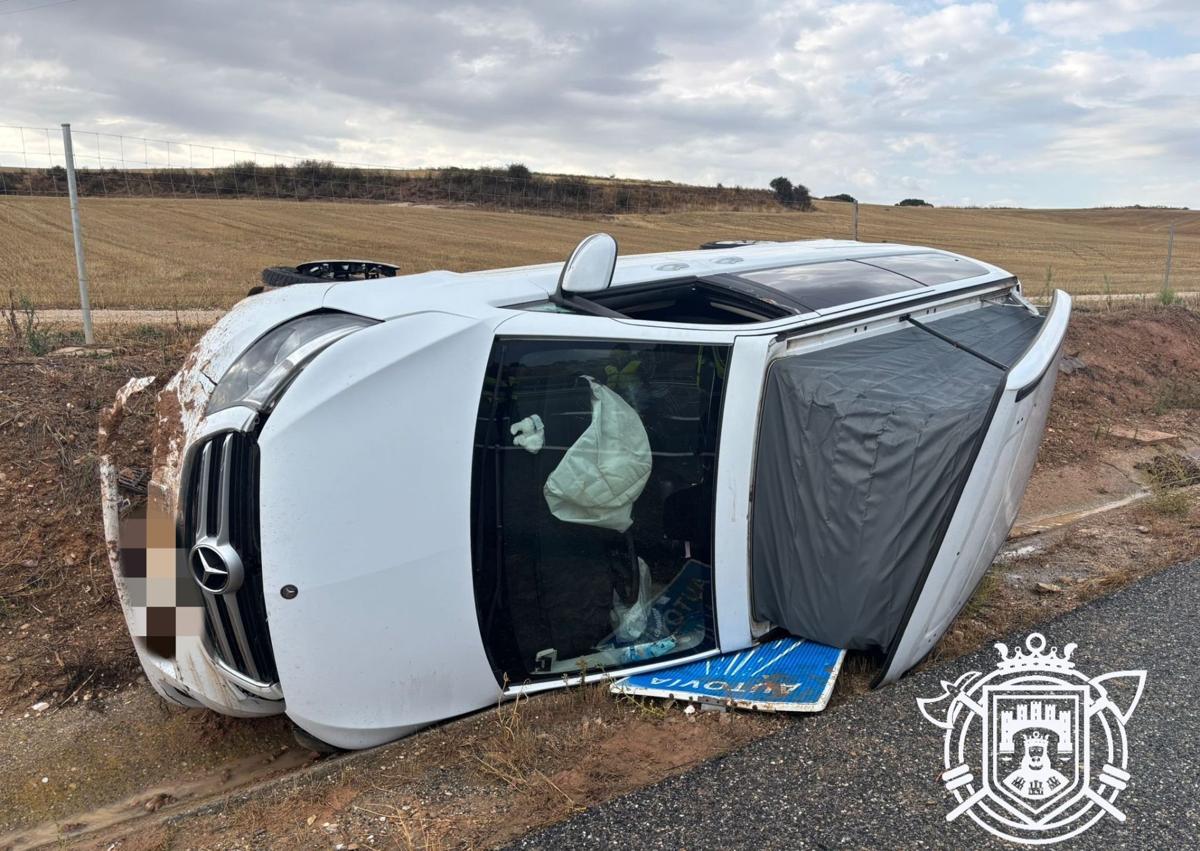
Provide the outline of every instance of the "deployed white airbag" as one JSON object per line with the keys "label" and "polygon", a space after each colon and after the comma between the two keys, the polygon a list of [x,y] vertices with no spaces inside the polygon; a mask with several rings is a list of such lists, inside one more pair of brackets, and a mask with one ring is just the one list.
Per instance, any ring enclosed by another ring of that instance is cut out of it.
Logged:
{"label": "deployed white airbag", "polygon": [[632,507],[647,483],[651,470],[651,452],[647,433],[637,413],[619,394],[584,375],[590,386],[592,397],[592,419],[590,425],[569,449],[546,481],[543,492],[552,515],[563,521],[605,528],[620,532],[626,531],[632,524]]}

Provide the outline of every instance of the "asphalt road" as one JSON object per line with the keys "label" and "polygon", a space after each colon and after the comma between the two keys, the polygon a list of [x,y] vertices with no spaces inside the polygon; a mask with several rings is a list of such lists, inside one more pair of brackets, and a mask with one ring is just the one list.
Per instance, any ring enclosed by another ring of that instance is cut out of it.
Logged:
{"label": "asphalt road", "polygon": [[[728,756],[701,765],[677,777],[617,799],[522,840],[512,847],[536,849],[609,848],[1019,848],[992,838],[965,815],[948,825],[944,817],[956,802],[941,784],[943,733],[924,719],[914,701],[942,693],[939,683],[970,670],[992,671],[999,656],[990,646],[974,654],[928,670],[821,715],[808,718]],[[1147,669],[1146,690],[1128,725],[1130,783],[1115,801],[1128,818],[1123,824],[1107,816],[1083,834],[1054,847],[1068,849],[1176,849],[1200,847],[1200,561],[1170,569],[1041,626],[1049,645],[1079,644],[1073,659],[1089,677],[1112,671]],[[1024,632],[1004,639],[1010,647],[1024,646]]]}

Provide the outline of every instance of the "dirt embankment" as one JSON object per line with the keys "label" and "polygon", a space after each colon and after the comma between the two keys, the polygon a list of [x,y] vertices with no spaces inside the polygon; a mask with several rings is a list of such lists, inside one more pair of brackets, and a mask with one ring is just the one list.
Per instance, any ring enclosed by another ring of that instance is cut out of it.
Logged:
{"label": "dirt embankment", "polygon": [[[97,415],[124,381],[135,374],[165,377],[179,364],[197,332],[170,328],[129,328],[106,357],[35,357],[15,347],[0,351],[0,604],[0,834],[42,823],[68,837],[137,815],[145,817],[120,847],[426,847],[491,845],[647,782],[655,781],[795,721],[767,716],[697,712],[614,699],[595,688],[539,697],[433,730],[362,757],[323,764],[294,782],[214,804],[198,817],[174,818],[171,814],[202,797],[183,782],[215,777],[204,789],[215,792],[299,763],[280,720],[249,722],[169,709],[144,686],[112,589],[102,538],[95,473]],[[1067,342],[1071,371],[1060,376],[1032,492],[1050,506],[1086,492],[1100,501],[1143,484],[1137,465],[1200,440],[1192,421],[1200,409],[1200,316],[1179,308],[1076,314]],[[1149,502],[1015,543],[938,647],[934,659],[961,653],[996,635],[1043,619],[1174,561],[1200,554],[1200,518],[1194,502]],[[117,457],[130,466],[148,465],[152,393],[132,404]],[[871,661],[851,659],[834,700],[850,700],[871,679]],[[1180,441],[1146,448],[1113,433],[1121,425],[1178,433]],[[112,829],[78,839],[87,846],[109,847]],[[248,756],[262,767],[241,774]]]}
{"label": "dirt embankment", "polygon": [[1039,457],[1039,466],[1052,467],[1093,459],[1106,452],[1129,447],[1128,440],[1113,434],[1114,428],[1142,426],[1175,433],[1190,429],[1200,408],[1200,312],[1183,309],[1143,309],[1127,308],[1114,311],[1075,312],[1063,353],[1069,358],[1056,386],[1048,427]]}
{"label": "dirt embankment", "polygon": [[[216,772],[218,785],[226,766],[250,755],[278,757],[281,747],[291,744],[287,726],[278,720],[248,724],[210,714],[175,711],[153,695],[142,676],[115,593],[103,538],[98,486],[96,441],[99,412],[110,404],[117,389],[133,375],[169,376],[191,347],[201,330],[159,326],[130,328],[114,338],[107,354],[33,356],[25,347],[0,348],[0,516],[0,652],[0,836],[18,826],[66,816],[133,795],[143,805],[141,794],[164,780]],[[153,392],[134,398],[114,449],[116,459],[133,467],[147,467],[151,442]]]}
{"label": "dirt embankment", "polygon": [[[168,374],[176,367],[199,333],[166,327],[134,329],[105,356],[35,356],[19,348],[0,349],[0,509],[6,521],[0,526],[0,711],[27,702],[62,700],[86,683],[85,692],[95,697],[128,684],[141,671],[132,655],[110,575],[103,539],[98,486],[96,439],[99,414],[130,376]],[[147,466],[151,438],[153,393],[134,398],[116,452],[130,464]]]}

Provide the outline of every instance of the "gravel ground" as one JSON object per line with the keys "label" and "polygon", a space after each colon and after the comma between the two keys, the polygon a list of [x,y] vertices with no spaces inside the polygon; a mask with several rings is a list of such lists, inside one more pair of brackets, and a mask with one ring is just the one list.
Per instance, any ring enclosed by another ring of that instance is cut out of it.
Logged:
{"label": "gravel ground", "polygon": [[[952,680],[967,670],[992,670],[998,657],[990,647],[943,666],[934,667],[882,690],[667,781],[614,800],[516,843],[517,848],[557,849],[632,846],[643,848],[910,848],[1017,847],[994,840],[966,816],[949,825],[944,818],[954,799],[940,785],[942,735],[919,714],[915,699],[940,694],[939,680]],[[1200,628],[1200,561],[1169,569],[1046,624],[1042,629],[1050,645],[1080,644],[1073,661],[1091,677],[1109,671],[1147,669],[1146,691],[1128,726],[1132,781],[1116,802],[1129,818],[1124,825],[1107,817],[1063,848],[1193,848],[1200,833],[1200,719],[1194,707],[1200,702],[1200,657],[1194,637]],[[1006,638],[1009,647],[1023,645],[1024,633]]]}

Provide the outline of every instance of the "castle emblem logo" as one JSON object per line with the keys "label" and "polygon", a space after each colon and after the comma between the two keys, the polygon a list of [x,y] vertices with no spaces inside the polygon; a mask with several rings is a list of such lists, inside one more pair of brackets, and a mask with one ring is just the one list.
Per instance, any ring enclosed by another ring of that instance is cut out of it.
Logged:
{"label": "castle emblem logo", "polygon": [[1078,835],[1108,815],[1123,823],[1127,819],[1115,801],[1131,780],[1125,726],[1142,696],[1146,671],[1120,671],[1089,678],[1070,661],[1077,644],[1047,650],[1045,636],[1035,632],[1025,639],[1026,651],[997,642],[1000,661],[992,672],[968,671],[952,683],[943,680],[943,695],[916,701],[924,717],[946,732],[942,780],[957,802],[945,818],[952,822],[965,814],[996,837],[1022,844],[1051,844]]}

